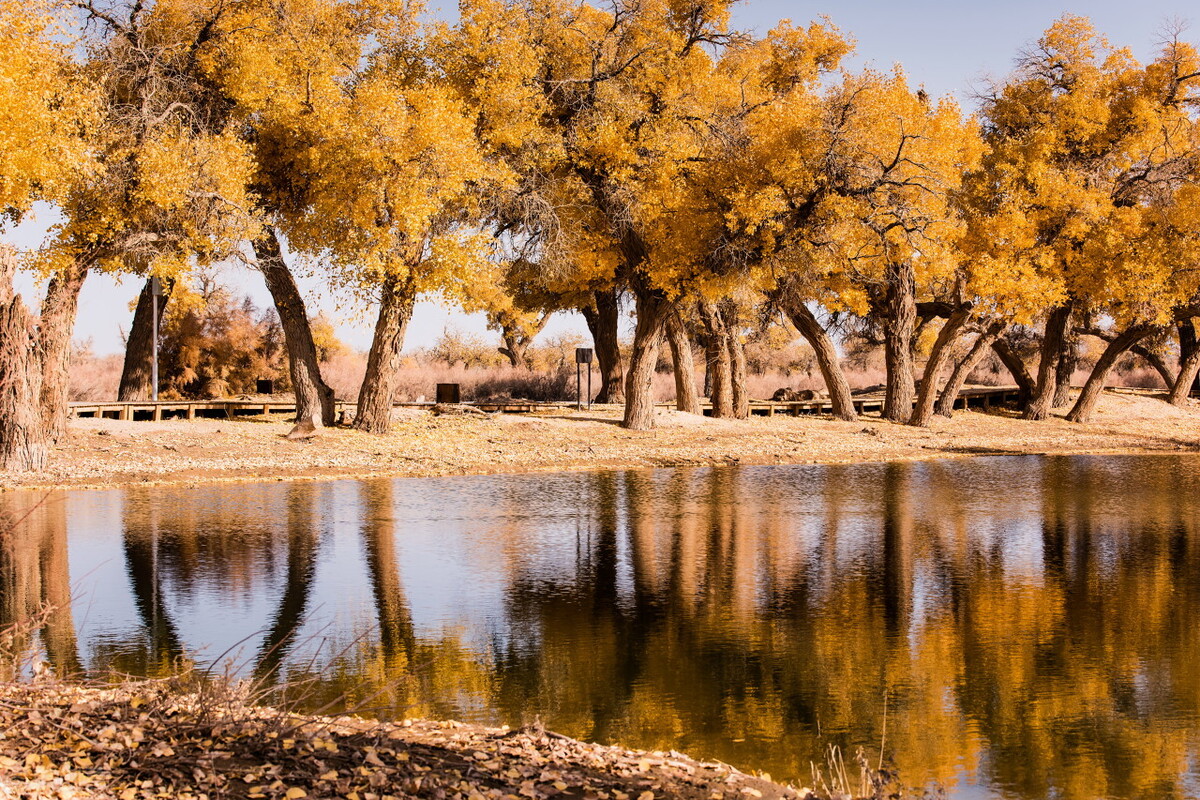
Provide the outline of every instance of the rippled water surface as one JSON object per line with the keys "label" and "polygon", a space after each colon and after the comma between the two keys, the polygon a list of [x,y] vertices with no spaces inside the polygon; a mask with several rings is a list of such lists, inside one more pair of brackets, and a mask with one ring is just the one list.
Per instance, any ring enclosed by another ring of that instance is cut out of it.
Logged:
{"label": "rippled water surface", "polygon": [[23,625],[17,647],[65,672],[163,674],[187,663],[233,670],[269,685],[295,685],[293,701],[391,717],[429,716],[518,725],[538,717],[549,727],[579,738],[690,752],[807,784],[829,744],[878,756],[880,747],[910,785],[940,784],[958,798],[1200,797],[1200,456],[1151,457],[1003,458],[884,465],[728,468],[114,490],[0,495],[10,530],[0,554],[0,623]]}

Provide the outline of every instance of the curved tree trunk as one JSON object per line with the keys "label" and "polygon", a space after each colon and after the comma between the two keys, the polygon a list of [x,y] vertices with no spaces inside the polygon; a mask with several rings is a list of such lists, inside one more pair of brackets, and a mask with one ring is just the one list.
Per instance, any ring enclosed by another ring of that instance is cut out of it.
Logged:
{"label": "curved tree trunk", "polygon": [[849,385],[841,366],[836,347],[832,338],[805,303],[799,302],[784,302],[784,310],[793,324],[814,350],[816,360],[831,399],[833,415],[837,418],[848,421],[855,421],[857,417]]}
{"label": "curved tree trunk", "polygon": [[396,374],[400,365],[400,357],[407,326],[411,318],[416,297],[411,280],[402,281],[390,278],[383,282],[380,308],[364,377],[359,394],[355,419],[353,425],[355,429],[377,434],[387,433],[390,428]]}
{"label": "curved tree trunk", "polygon": [[618,292],[614,290],[593,292],[594,305],[590,304],[580,309],[592,335],[601,381],[601,387],[593,402],[604,404],[624,402],[624,373],[618,338],[619,332],[619,311]]}
{"label": "curved tree trunk", "polygon": [[993,343],[992,348],[1002,363],[1009,372],[1020,391],[1019,398],[1019,404],[1023,407],[1027,407],[1034,393],[1035,383],[1023,360],[1007,340],[1001,337]]}
{"label": "curved tree trunk", "polygon": [[[119,402],[143,401],[150,399],[153,395],[152,378],[153,336],[156,320],[151,319],[154,305],[151,295],[151,282],[148,278],[140,292],[127,342],[121,378],[117,398]],[[164,292],[157,302],[157,327],[161,331],[161,322],[175,282],[169,279],[163,281]]]}
{"label": "curved tree trunk", "polygon": [[1066,331],[1071,313],[1070,304],[1053,309],[1048,316],[1041,348],[1038,372],[1033,394],[1023,416],[1024,420],[1045,420],[1049,415],[1057,389],[1057,368],[1065,341]]}
{"label": "curved tree trunk", "polygon": [[504,346],[498,348],[498,352],[506,357],[513,368],[530,367],[526,353],[531,342],[523,340],[515,336],[502,335]]}
{"label": "curved tree trunk", "polygon": [[1066,417],[1068,421],[1085,423],[1090,421],[1100,394],[1104,387],[1107,377],[1122,355],[1139,341],[1154,332],[1154,326],[1132,326],[1110,342],[1093,369],[1077,401]]}
{"label": "curved tree trunk", "polygon": [[661,293],[648,290],[636,291],[637,319],[626,386],[623,427],[632,430],[651,430],[654,426],[653,381],[660,341],[668,316],[674,309]]}
{"label": "curved tree trunk", "polygon": [[1181,361],[1178,375],[1171,386],[1168,401],[1173,405],[1179,406],[1183,405],[1191,393],[1198,374],[1200,374],[1200,348],[1195,348]]}
{"label": "curved tree trunk", "polygon": [[260,271],[262,272],[279,316],[288,352],[290,372],[296,399],[297,420],[332,425],[335,421],[334,391],[322,379],[305,303],[283,258],[277,232],[268,226],[261,237],[252,243]]}
{"label": "curved tree trunk", "polygon": [[543,313],[528,331],[516,325],[501,325],[501,335],[504,345],[497,350],[508,359],[514,368],[530,368],[528,350],[537,336],[546,327],[552,313]]}
{"label": "curved tree trunk", "polygon": [[939,331],[929,359],[925,366],[920,391],[909,421],[910,426],[927,427],[933,415],[937,389],[938,377],[950,359],[952,352],[951,348],[969,319],[971,310],[970,306],[960,306],[952,312]]}
{"label": "curved tree trunk", "polygon": [[749,397],[747,385],[747,368],[744,344],[739,333],[740,323],[736,307],[730,302],[722,310],[726,342],[729,352],[732,416],[737,419],[745,419],[749,417]]}
{"label": "curved tree trunk", "polygon": [[915,394],[914,365],[912,351],[913,332],[916,319],[915,272],[911,263],[889,264],[887,270],[887,284],[882,311],[882,326],[885,342],[886,389],[882,416],[886,419],[895,422],[905,422],[911,417]]}
{"label": "curved tree trunk", "polygon": [[959,361],[939,396],[934,408],[936,414],[947,417],[952,417],[954,405],[968,377],[982,360],[999,336],[1007,326],[1007,322],[997,321],[988,326],[978,337],[965,357]]}
{"label": "curved tree trunk", "polygon": [[1164,385],[1169,389],[1174,385],[1176,376],[1174,375],[1161,355],[1154,351],[1138,343],[1131,348],[1131,352],[1140,357],[1157,372]]}
{"label": "curved tree trunk", "polygon": [[38,323],[38,350],[42,375],[40,395],[41,413],[49,445],[57,443],[65,431],[69,408],[69,364],[70,346],[77,315],[79,295],[89,270],[90,262],[80,258],[52,276],[48,284]]}
{"label": "curved tree trunk", "polygon": [[699,399],[696,387],[694,355],[686,328],[678,312],[671,314],[666,323],[666,333],[671,351],[676,390],[676,410],[694,414],[701,414]]}
{"label": "curved tree trunk", "polygon": [[728,344],[728,332],[721,310],[716,304],[702,301],[699,306],[701,319],[704,325],[707,338],[706,347],[706,371],[709,377],[711,410],[711,416],[715,418],[727,418],[734,415],[731,350]]}

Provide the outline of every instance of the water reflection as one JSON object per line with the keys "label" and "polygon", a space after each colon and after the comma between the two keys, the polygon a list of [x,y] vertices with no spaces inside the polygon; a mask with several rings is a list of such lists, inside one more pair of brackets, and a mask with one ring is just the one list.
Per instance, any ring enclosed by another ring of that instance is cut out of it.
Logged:
{"label": "water reflection", "polygon": [[885,751],[910,783],[938,781],[970,797],[1189,797],[1198,794],[1200,727],[1200,457],[1016,458],[886,465],[659,470],[546,476],[285,484],[181,490],[67,493],[43,501],[18,494],[3,498],[12,525],[0,551],[0,623],[19,623],[12,649],[41,656],[59,671],[162,673],[192,662],[208,667],[232,657],[243,674],[280,687],[306,686],[302,699],[311,708],[359,708],[384,716],[433,715],[521,725],[535,717],[570,735],[643,747],[683,749],[804,782],[828,743]]}

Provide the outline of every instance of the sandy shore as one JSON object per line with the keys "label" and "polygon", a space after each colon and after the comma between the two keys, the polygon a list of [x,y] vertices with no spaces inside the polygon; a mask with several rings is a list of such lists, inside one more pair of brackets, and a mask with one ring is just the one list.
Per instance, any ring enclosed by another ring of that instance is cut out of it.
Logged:
{"label": "sandy shore", "polygon": [[291,441],[283,437],[291,425],[276,420],[128,422],[89,419],[73,420],[68,435],[43,472],[0,475],[0,488],[109,487],[139,484],[194,484],[212,482],[383,476],[426,476],[726,464],[846,463],[939,458],[983,454],[1064,454],[1134,452],[1150,453],[1200,451],[1200,400],[1178,409],[1149,393],[1106,392],[1092,424],[1069,423],[1059,416],[1043,422],[1028,422],[1005,410],[958,412],[953,419],[937,418],[927,430],[889,423],[871,415],[851,423],[816,417],[756,417],[746,420],[717,420],[661,410],[655,431],[633,432],[619,428],[619,407],[535,415],[489,415],[437,416],[425,411],[398,411],[392,433],[380,436],[333,428],[308,441]]}
{"label": "sandy shore", "polygon": [[0,682],[0,797],[125,800],[246,798],[384,800],[412,797],[511,800],[654,800],[661,798],[697,800],[818,800],[814,794],[748,775],[722,763],[699,762],[675,752],[644,752],[581,742],[538,729],[488,729],[447,722],[412,720],[389,724],[348,717],[303,716],[248,704],[222,685],[196,693],[167,681],[130,682],[111,688],[87,687],[40,679],[31,684]]}

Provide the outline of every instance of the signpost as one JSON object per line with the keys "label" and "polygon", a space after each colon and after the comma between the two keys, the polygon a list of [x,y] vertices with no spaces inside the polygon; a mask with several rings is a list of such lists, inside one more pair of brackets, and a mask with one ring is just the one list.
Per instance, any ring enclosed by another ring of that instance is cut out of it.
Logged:
{"label": "signpost", "polygon": [[582,365],[587,364],[587,406],[590,410],[591,396],[591,365],[593,358],[593,352],[592,348],[582,348],[576,348],[577,378],[577,410],[582,410],[584,406],[583,402],[581,374],[582,369]]}
{"label": "signpost", "polygon": [[157,277],[150,277],[150,290],[152,301],[152,398],[153,402],[158,402],[159,378],[158,359],[159,337],[159,324],[158,305],[159,299],[163,294],[163,288],[161,280]]}

